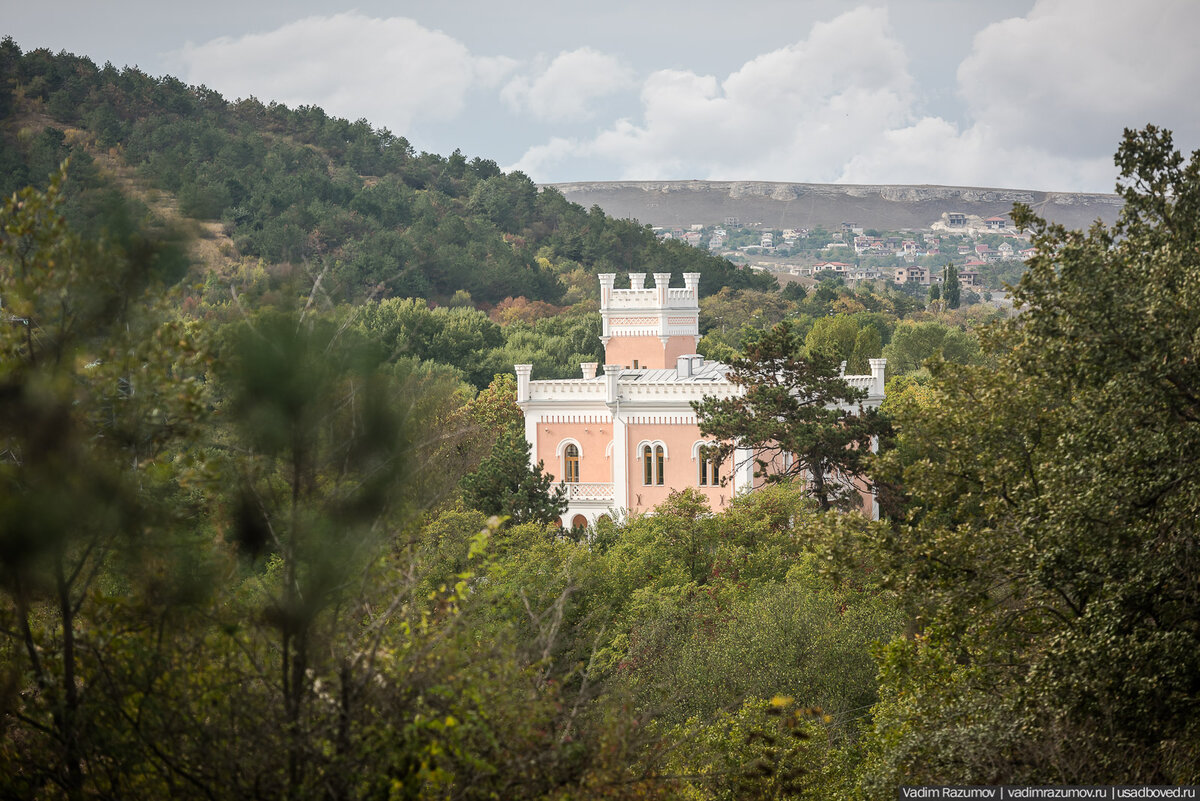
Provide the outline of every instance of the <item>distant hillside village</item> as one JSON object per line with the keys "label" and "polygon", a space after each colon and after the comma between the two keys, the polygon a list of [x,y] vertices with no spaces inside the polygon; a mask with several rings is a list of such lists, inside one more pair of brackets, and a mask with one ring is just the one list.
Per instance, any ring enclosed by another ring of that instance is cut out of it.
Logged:
{"label": "distant hillside village", "polygon": [[731,216],[718,225],[694,224],[689,227],[653,228],[659,239],[677,239],[757,271],[771,272],[782,282],[838,277],[849,284],[870,280],[889,280],[914,291],[926,292],[931,284],[940,284],[945,265],[954,264],[962,286],[983,293],[1002,289],[1005,283],[1013,283],[1024,270],[1023,264],[1036,253],[1030,245],[1028,233],[1016,229],[1008,215],[985,217],[949,211],[925,230],[879,231],[851,221],[843,222],[839,229],[813,228],[770,229],[757,222],[743,222]]}

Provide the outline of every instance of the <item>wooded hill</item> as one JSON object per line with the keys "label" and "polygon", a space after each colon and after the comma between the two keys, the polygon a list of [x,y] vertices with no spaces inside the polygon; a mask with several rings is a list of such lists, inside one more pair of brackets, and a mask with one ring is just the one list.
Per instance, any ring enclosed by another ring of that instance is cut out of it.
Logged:
{"label": "wooded hill", "polygon": [[504,174],[492,160],[416,152],[405,138],[368,124],[331,117],[316,106],[288,107],[251,98],[232,101],[205,87],[189,87],[174,77],[152,77],[133,67],[98,66],[88,58],[38,49],[25,53],[8,37],[0,46],[0,192],[6,196],[26,184],[43,186],[64,157],[71,156],[73,184],[94,189],[129,167],[134,180],[167,194],[184,217],[220,223],[208,235],[230,237],[221,253],[226,271],[242,260],[308,266],[313,275],[325,270],[324,289],[339,299],[419,297],[442,303],[465,291],[472,303],[487,307],[513,296],[560,305],[596,295],[597,272],[630,270],[702,274],[701,291],[768,285],[769,279],[740,271],[726,261],[677,243],[658,243],[646,227],[568,202],[555,190],[540,191],[522,172]]}

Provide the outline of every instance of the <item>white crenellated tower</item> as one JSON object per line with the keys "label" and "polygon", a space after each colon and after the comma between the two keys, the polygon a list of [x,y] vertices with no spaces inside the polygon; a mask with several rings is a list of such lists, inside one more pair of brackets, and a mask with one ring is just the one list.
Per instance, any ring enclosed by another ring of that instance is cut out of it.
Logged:
{"label": "white crenellated tower", "polygon": [[644,287],[646,273],[630,273],[630,289],[615,289],[616,273],[600,274],[602,327],[601,340],[605,348],[605,365],[623,365],[627,369],[663,369],[676,367],[678,357],[695,353],[699,340],[699,273],[685,273],[683,288],[670,288],[671,273],[654,273],[654,288]]}

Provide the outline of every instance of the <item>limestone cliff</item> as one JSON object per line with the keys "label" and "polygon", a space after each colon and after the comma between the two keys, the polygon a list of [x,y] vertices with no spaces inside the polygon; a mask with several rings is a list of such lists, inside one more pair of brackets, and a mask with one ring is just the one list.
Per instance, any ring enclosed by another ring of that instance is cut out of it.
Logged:
{"label": "limestone cliff", "polygon": [[771,228],[802,228],[839,226],[848,221],[864,227],[894,230],[929,228],[945,214],[955,212],[982,217],[1007,214],[1015,201],[1030,205],[1041,215],[1072,228],[1085,228],[1098,218],[1111,224],[1121,207],[1121,199],[1113,194],[1083,194],[994,188],[882,185],[843,185],[746,181],[622,181],[549,184],[569,199],[587,207],[598,205],[611,216],[636,219],[648,225],[665,226],[720,223],[733,216],[744,224],[756,222]]}

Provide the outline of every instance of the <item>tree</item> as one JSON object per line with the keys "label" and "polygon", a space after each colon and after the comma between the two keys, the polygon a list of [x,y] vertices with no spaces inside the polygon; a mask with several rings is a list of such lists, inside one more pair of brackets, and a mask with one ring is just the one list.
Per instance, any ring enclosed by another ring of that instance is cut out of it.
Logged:
{"label": "tree", "polygon": [[957,270],[954,265],[948,263],[945,268],[944,275],[944,288],[942,293],[945,299],[946,307],[950,309],[957,309],[960,303],[960,294],[961,288]]}
{"label": "tree", "polygon": [[1200,502],[1200,361],[1195,356],[1200,317],[1200,151],[1185,164],[1165,130],[1127,131],[1116,158],[1124,207],[1112,230],[1098,223],[1085,233],[1048,223],[1018,205],[1013,220],[1031,233],[1038,253],[1013,295],[1023,314],[988,333],[988,366],[936,365],[932,401],[896,409],[898,447],[885,456],[882,478],[904,487],[911,504],[883,548],[890,580],[908,595],[922,637],[889,645],[882,670],[884,699],[875,715],[888,740],[869,744],[868,771],[877,783],[936,781],[940,783],[1087,783],[1114,778],[1130,783],[1181,784],[1200,780],[1200,730],[1193,717],[1200,678],[1199,525]]}
{"label": "tree", "polygon": [[746,448],[755,466],[755,475],[774,481],[807,480],[809,490],[822,510],[855,505],[859,493],[853,481],[861,475],[874,438],[886,428],[875,411],[861,406],[867,392],[851,387],[841,376],[837,358],[817,353],[804,356],[804,348],[790,323],[785,321],[746,346],[745,355],[730,362],[729,381],[745,389],[743,395],[727,399],[707,398],[692,404],[700,419],[700,430],[720,443],[712,448],[713,457],[724,461]]}
{"label": "tree", "polygon": [[882,338],[877,327],[868,325],[858,331],[856,337],[853,351],[847,365],[847,373],[853,375],[862,375],[870,373],[870,360],[882,356]]}
{"label": "tree", "polygon": [[818,318],[805,338],[805,347],[810,355],[829,359],[835,362],[847,361],[851,358],[859,330],[858,324],[848,314],[838,314],[834,316]]}
{"label": "tree", "polygon": [[735,331],[743,324],[749,324],[756,328],[765,328],[778,323],[788,315],[791,305],[780,293],[751,290],[735,290],[724,286],[720,291],[700,300],[700,330],[704,333],[728,328]]}
{"label": "tree", "polygon": [[160,610],[176,606],[171,554],[184,551],[178,530],[164,523],[162,500],[171,496],[169,443],[191,436],[198,395],[191,332],[177,321],[154,317],[163,310],[152,298],[165,292],[154,283],[166,243],[142,233],[107,231],[101,242],[87,241],[65,223],[66,163],[41,192],[29,187],[5,200],[0,210],[0,496],[0,658],[5,667],[5,745],[0,751],[0,793],[30,797],[46,793],[81,799],[91,775],[125,768],[127,753],[96,749],[94,741],[114,737],[111,700],[93,670],[105,637],[96,635],[97,620],[117,617],[124,632],[145,624],[146,617],[120,615],[156,583]]}
{"label": "tree", "polygon": [[553,487],[553,477],[545,473],[543,464],[540,460],[535,467],[530,464],[531,447],[524,435],[523,427],[509,426],[497,440],[489,456],[483,460],[477,471],[464,477],[462,483],[465,499],[470,506],[487,514],[508,517],[511,524],[516,525],[529,522],[548,523],[558,520],[567,507],[565,486]]}
{"label": "tree", "polygon": [[883,356],[888,359],[888,372],[892,375],[906,374],[920,369],[929,358],[939,355],[945,360],[962,364],[970,363],[978,354],[980,344],[973,333],[948,326],[936,321],[909,322],[905,321],[898,324],[893,332],[891,342],[883,348]]}
{"label": "tree", "polygon": [[[316,781],[349,785],[345,766],[357,759],[352,747],[370,699],[371,672],[356,651],[363,645],[341,635],[342,630],[364,619],[370,568],[390,539],[398,539],[414,512],[438,499],[454,482],[432,463],[444,438],[437,421],[448,418],[447,397],[426,400],[419,376],[403,382],[382,368],[381,350],[356,337],[353,329],[316,315],[269,311],[232,325],[218,359],[222,415],[233,423],[225,472],[228,484],[229,529],[247,557],[268,556],[256,596],[264,633],[250,639],[247,648],[273,639],[270,690],[277,703],[261,710],[279,729],[273,744],[280,768],[260,778],[295,797]],[[329,715],[319,694],[321,682],[337,688],[337,715]]]}
{"label": "tree", "polygon": [[931,304],[937,303],[941,297],[940,286],[936,283],[931,283],[929,290],[929,299]]}

